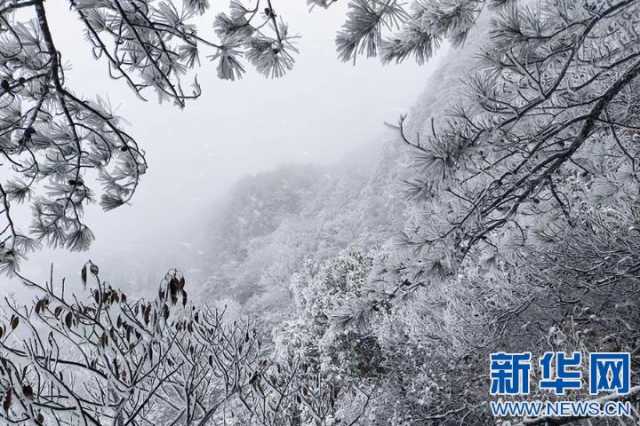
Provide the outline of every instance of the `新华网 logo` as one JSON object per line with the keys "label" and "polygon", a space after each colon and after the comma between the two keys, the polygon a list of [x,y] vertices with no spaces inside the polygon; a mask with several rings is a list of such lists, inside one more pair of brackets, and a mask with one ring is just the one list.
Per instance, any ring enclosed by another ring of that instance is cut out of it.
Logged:
{"label": "\u65b0\u534e\u7f51 logo", "polygon": [[[588,390],[591,395],[597,395],[602,392],[616,392],[621,395],[625,395],[629,393],[631,386],[631,358],[630,353],[624,352],[613,353],[609,352],[593,352],[588,354]],[[583,369],[583,357],[581,352],[545,352],[538,360],[539,373],[538,388],[542,390],[546,390],[560,396],[565,395],[567,390],[582,390],[584,384]],[[532,370],[534,366],[531,352],[515,353],[496,352],[491,354],[490,367],[491,380],[490,391],[491,395],[528,395],[530,391]]]}
{"label": "\u65b0\u534e\u7f51 logo", "polygon": [[[593,396],[603,393],[613,394],[615,399],[619,396],[623,397],[631,392],[631,353],[592,352],[585,358],[581,352],[546,352],[534,363],[530,352],[515,353],[497,352],[491,354],[490,365],[490,394],[494,396],[525,396],[531,394],[531,377],[535,368],[538,372],[537,388],[541,391],[546,391],[559,396],[565,396],[569,390],[580,391],[587,385],[589,394]],[[490,402],[492,412],[495,417],[538,417],[542,416],[565,417],[630,416],[632,409],[629,401],[613,400],[607,398],[600,400],[539,400],[529,401],[499,400]]]}

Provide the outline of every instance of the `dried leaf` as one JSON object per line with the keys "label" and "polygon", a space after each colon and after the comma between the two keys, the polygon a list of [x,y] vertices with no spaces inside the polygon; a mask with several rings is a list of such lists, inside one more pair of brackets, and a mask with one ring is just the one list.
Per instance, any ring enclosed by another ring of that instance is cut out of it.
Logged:
{"label": "dried leaf", "polygon": [[87,280],[87,270],[86,263],[82,268],[81,273],[81,277],[83,285],[86,286]]}
{"label": "dried leaf", "polygon": [[3,399],[3,408],[5,412],[8,412],[12,404],[13,396],[13,391],[10,387],[9,389],[7,389]]}
{"label": "dried leaf", "polygon": [[13,315],[12,316],[10,321],[10,325],[12,329],[13,330],[14,330],[18,327],[19,323],[19,319],[17,316]]}

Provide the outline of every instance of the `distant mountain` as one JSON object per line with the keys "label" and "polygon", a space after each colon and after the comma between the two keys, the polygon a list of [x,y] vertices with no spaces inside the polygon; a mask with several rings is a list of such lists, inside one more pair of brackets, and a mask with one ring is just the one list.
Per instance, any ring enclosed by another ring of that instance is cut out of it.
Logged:
{"label": "distant mountain", "polygon": [[348,155],[340,163],[330,166],[313,166],[291,165],[241,179],[230,191],[224,202],[212,220],[211,232],[206,243],[208,253],[213,253],[209,266],[209,275],[202,290],[204,297],[210,300],[225,298],[235,299],[254,311],[279,313],[290,303],[288,284],[291,275],[309,260],[319,261],[334,256],[346,247],[355,246],[366,248],[379,244],[392,236],[401,227],[406,208],[401,175],[404,168],[403,147],[395,142],[386,141],[364,146]]}
{"label": "distant mountain", "polygon": [[319,167],[311,165],[287,165],[271,171],[243,177],[232,187],[212,221],[212,238],[209,242],[214,253],[227,261],[243,261],[247,256],[248,245],[252,239],[268,235],[276,230],[287,217],[297,215],[301,212],[306,202],[325,184],[323,172]]}

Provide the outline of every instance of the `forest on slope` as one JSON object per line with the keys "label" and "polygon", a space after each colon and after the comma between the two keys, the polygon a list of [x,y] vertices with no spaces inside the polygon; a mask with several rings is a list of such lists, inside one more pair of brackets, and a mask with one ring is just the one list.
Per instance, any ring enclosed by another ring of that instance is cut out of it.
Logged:
{"label": "forest on slope", "polygon": [[374,141],[338,164],[328,166],[292,165],[244,178],[235,185],[211,222],[212,228],[203,240],[207,252],[212,253],[207,269],[213,272],[202,283],[204,297],[212,299],[227,297],[246,306],[249,312],[287,311],[292,302],[289,285],[292,276],[308,262],[322,262],[349,248],[369,248],[382,244],[396,234],[401,224],[406,200],[402,193],[402,147],[394,142],[381,143]]}

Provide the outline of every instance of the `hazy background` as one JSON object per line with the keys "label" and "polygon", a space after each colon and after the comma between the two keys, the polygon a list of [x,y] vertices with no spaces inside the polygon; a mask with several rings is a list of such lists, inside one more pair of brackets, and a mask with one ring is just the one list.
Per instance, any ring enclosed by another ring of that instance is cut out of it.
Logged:
{"label": "hazy background", "polygon": [[[91,97],[98,95],[108,98],[118,113],[129,121],[129,129],[146,153],[150,167],[131,204],[104,215],[98,208],[90,209],[87,216],[97,239],[91,250],[83,253],[44,250],[23,263],[22,271],[31,277],[42,278],[53,261],[58,275],[74,276],[88,258],[99,264],[115,280],[126,275],[120,269],[136,269],[138,274],[159,280],[168,268],[176,266],[193,269],[207,262],[207,253],[193,243],[205,239],[216,203],[234,181],[244,175],[271,169],[282,163],[329,163],[339,159],[364,143],[374,144],[383,132],[383,121],[397,119],[423,90],[427,76],[438,64],[440,55],[421,67],[410,60],[401,65],[381,66],[378,60],[361,60],[357,66],[338,62],[333,38],[345,18],[346,5],[338,3],[329,10],[314,9],[311,13],[303,0],[281,0],[273,7],[290,25],[291,31],[302,35],[298,45],[300,50],[294,70],[280,80],[268,80],[251,69],[242,81],[228,82],[217,79],[215,65],[202,54],[198,78],[204,94],[182,110],[170,104],[159,105],[151,91],[147,93],[150,102],[140,101],[123,82],[108,79],[106,63],[94,61],[77,19],[63,2],[46,2],[55,39],[69,68],[66,74],[68,85],[78,93]],[[209,12],[200,30],[204,36],[212,29],[213,13]],[[227,4],[218,4],[216,8],[226,8]]]}

